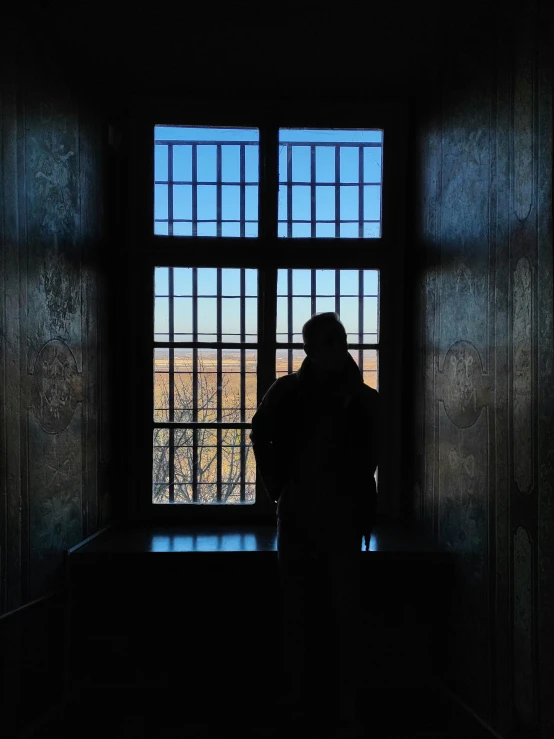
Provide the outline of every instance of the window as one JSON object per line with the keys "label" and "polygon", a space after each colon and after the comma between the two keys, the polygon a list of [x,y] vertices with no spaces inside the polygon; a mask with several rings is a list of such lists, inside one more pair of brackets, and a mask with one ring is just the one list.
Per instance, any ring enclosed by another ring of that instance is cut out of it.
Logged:
{"label": "window", "polygon": [[[234,126],[232,117],[221,120],[218,105],[206,116],[207,126],[174,125],[183,115],[148,113],[138,125],[136,143],[149,148],[150,163],[137,155],[132,161],[131,192],[145,197],[131,227],[139,246],[128,262],[139,261],[143,282],[134,304],[145,312],[131,331],[140,340],[133,359],[154,368],[135,383],[146,391],[132,418],[149,418],[148,429],[138,422],[131,431],[129,449],[152,449],[131,469],[140,492],[140,508],[149,517],[176,517],[233,520],[274,519],[274,507],[257,483],[255,463],[249,439],[252,417],[264,393],[278,376],[297,370],[304,358],[301,334],[302,325],[314,312],[337,311],[347,330],[349,349],[367,384],[378,389],[392,409],[396,401],[394,335],[398,331],[401,296],[392,291],[403,258],[400,223],[402,179],[394,186],[400,139],[393,119],[379,113],[375,125],[360,130],[346,124],[345,118],[370,121],[372,116],[348,114],[334,127],[293,128],[290,111],[279,120],[277,111],[257,126],[258,103]],[[393,464],[384,469],[382,463],[379,472],[380,491],[393,476]],[[153,327],[147,340],[140,332],[140,323],[146,321]],[[391,422],[387,446],[398,445]],[[317,115],[325,121],[328,107]]]}
{"label": "window", "polygon": [[355,270],[325,269],[321,270],[283,269],[278,271],[277,298],[277,330],[276,377],[281,376],[298,370],[305,356],[302,346],[302,326],[314,313],[336,312],[345,326],[350,352],[362,372],[365,384],[378,389],[378,319],[379,297],[379,273],[375,270]]}
{"label": "window", "polygon": [[279,137],[279,237],[325,237],[374,238],[380,236],[381,211],[382,152],[383,131],[353,131],[280,129]]}
{"label": "window", "polygon": [[197,128],[170,126],[156,126],[154,132],[155,139],[154,152],[154,233],[159,235],[182,236],[256,237],[258,233],[259,139],[258,129]]}
{"label": "window", "polygon": [[257,329],[257,275],[255,270],[157,267],[154,272],[155,285],[154,344],[154,409],[152,499],[154,503],[244,504],[255,502],[255,464],[248,436],[248,430],[256,405]]}

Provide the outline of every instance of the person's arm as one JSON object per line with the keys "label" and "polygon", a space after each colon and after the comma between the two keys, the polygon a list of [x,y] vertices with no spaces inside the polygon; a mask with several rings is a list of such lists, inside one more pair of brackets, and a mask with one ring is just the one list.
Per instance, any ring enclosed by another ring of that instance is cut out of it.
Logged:
{"label": "person's arm", "polygon": [[277,407],[283,396],[285,382],[285,378],[280,378],[271,386],[264,396],[253,417],[250,437],[257,466],[262,482],[269,497],[274,501],[278,500],[285,481],[281,477],[283,471],[278,469],[274,454],[274,447],[276,426],[275,421]]}

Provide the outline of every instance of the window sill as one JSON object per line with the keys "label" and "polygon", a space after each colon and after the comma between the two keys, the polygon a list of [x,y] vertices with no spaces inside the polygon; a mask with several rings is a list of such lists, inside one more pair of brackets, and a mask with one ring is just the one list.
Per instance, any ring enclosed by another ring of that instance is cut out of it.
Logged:
{"label": "window sill", "polygon": [[[164,526],[152,524],[137,526],[116,525],[103,530],[69,550],[69,556],[122,554],[127,555],[162,552],[171,553],[240,553],[276,554],[276,524],[209,525],[205,524]],[[404,523],[379,525],[372,534],[369,552],[362,551],[362,557],[370,559],[424,559],[450,556],[449,552],[444,552],[428,537]]]}

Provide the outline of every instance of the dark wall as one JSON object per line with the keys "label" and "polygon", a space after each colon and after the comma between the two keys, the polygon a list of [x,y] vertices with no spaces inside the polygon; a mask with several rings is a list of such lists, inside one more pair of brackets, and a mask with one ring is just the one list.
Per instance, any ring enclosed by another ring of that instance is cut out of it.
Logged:
{"label": "dark wall", "polygon": [[551,565],[554,552],[552,493],[554,478],[554,441],[552,259],[552,89],[549,20],[537,2],[522,5],[513,29],[490,36],[486,45],[468,50],[454,80],[445,77],[436,97],[419,107],[417,139],[417,234],[412,265],[418,276],[414,298],[416,373],[413,387],[415,452],[413,462],[414,513],[445,548],[457,553],[457,580],[449,658],[451,666],[449,680],[455,691],[502,733],[517,736],[535,728],[543,738],[554,736],[554,697],[552,633],[554,594]]}
{"label": "dark wall", "polygon": [[108,433],[109,377],[106,256],[107,252],[105,195],[108,172],[108,127],[96,104],[52,61],[49,47],[7,22],[3,27],[0,100],[1,152],[0,189],[1,286],[0,317],[1,358],[0,370],[0,613],[8,612],[56,588],[60,580],[64,551],[98,529],[110,516],[110,488],[106,473],[110,455]]}

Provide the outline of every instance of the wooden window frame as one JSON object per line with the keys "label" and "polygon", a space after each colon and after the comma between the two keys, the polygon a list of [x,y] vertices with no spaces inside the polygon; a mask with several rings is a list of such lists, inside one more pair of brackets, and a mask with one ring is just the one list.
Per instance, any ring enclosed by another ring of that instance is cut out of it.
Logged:
{"label": "wooden window frame", "polygon": [[[121,339],[121,356],[131,366],[120,406],[126,411],[122,422],[121,459],[125,487],[123,491],[125,520],[163,524],[202,522],[212,524],[274,523],[276,506],[269,500],[258,479],[255,505],[156,505],[152,503],[152,409],[153,383],[152,361],[154,266],[195,267],[244,267],[258,270],[258,402],[275,378],[277,269],[281,268],[304,269],[378,269],[380,273],[379,386],[384,411],[382,420],[384,452],[379,471],[379,512],[381,521],[398,521],[402,507],[401,451],[403,298],[404,282],[408,115],[404,104],[337,99],[217,100],[187,98],[185,102],[172,99],[135,97],[130,104],[127,151],[128,167],[126,240],[122,248],[122,308],[125,330]],[[257,238],[164,236],[153,235],[153,126],[161,124],[259,128],[260,136],[259,234]],[[384,129],[381,238],[377,239],[278,238],[278,128]]]}

